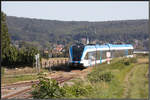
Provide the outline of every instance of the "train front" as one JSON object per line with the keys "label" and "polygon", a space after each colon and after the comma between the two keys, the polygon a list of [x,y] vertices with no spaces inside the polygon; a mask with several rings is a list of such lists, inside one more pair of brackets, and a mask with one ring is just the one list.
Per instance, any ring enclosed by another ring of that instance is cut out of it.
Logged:
{"label": "train front", "polygon": [[69,64],[74,67],[83,67],[83,64],[81,63],[81,59],[84,49],[84,45],[82,44],[76,44],[72,46],[69,48],[69,53],[70,57]]}

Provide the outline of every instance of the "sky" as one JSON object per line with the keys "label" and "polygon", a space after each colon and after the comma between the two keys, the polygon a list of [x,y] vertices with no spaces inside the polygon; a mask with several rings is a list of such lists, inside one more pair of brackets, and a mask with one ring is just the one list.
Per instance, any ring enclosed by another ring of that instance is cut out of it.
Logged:
{"label": "sky", "polygon": [[122,20],[126,20],[145,19],[149,19],[149,5],[148,1],[132,1],[134,2],[129,1],[123,2],[109,1],[105,2],[103,1],[91,2],[87,1],[83,2],[79,1],[78,2],[73,1],[69,2],[65,1],[60,2],[52,1],[20,1],[22,2],[16,1],[12,1],[14,2],[8,1],[2,1],[2,6],[1,10],[8,16],[12,16],[23,17],[31,18],[44,19],[53,20],[72,21],[105,21]]}

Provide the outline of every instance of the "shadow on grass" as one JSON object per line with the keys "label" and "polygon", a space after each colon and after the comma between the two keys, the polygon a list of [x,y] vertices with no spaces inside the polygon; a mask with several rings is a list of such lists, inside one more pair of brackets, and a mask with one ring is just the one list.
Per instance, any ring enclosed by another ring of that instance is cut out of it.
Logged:
{"label": "shadow on grass", "polygon": [[55,65],[50,67],[44,68],[50,71],[62,71],[69,72],[73,70],[81,70],[86,69],[84,67],[80,66],[72,66],[68,64],[58,64],[60,65]]}

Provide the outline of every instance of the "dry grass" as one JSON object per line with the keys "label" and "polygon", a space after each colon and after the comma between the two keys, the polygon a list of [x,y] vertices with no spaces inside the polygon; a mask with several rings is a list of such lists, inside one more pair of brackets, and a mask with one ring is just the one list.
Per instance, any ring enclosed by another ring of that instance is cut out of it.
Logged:
{"label": "dry grass", "polygon": [[142,64],[146,63],[145,64],[149,63],[149,59],[147,58],[140,58],[137,60],[137,63]]}
{"label": "dry grass", "polygon": [[[35,68],[27,67],[23,68],[10,69],[4,68],[4,75],[1,77],[1,81],[3,85],[6,84],[4,85],[9,84],[19,82],[25,81],[34,80],[37,78],[37,72]],[[39,70],[41,71],[44,72],[42,71],[46,72],[48,70],[43,69]]]}
{"label": "dry grass", "polygon": [[6,69],[8,68],[3,69],[5,70],[4,74],[5,72],[5,76],[16,75],[30,74],[32,74],[36,73],[36,69],[34,68],[28,67],[24,67],[26,68],[22,68],[10,69]]}

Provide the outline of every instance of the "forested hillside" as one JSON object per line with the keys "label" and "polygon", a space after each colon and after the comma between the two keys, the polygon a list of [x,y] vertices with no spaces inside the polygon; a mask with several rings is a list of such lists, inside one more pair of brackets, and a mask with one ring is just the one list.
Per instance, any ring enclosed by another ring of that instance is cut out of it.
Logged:
{"label": "forested hillside", "polygon": [[116,21],[97,22],[79,21],[62,21],[52,20],[32,19],[19,17],[7,16],[7,23],[9,32],[11,35],[11,39],[14,41],[18,41],[22,40],[27,42],[28,44],[32,44],[35,46],[43,48],[49,47],[53,44],[61,44],[65,45],[69,43],[73,43],[76,41],[80,41],[87,36],[89,37],[91,42],[100,43],[114,43],[118,42],[127,43],[131,43],[138,47],[136,48],[148,48],[148,37],[149,39],[148,30],[148,20],[136,20]]}

